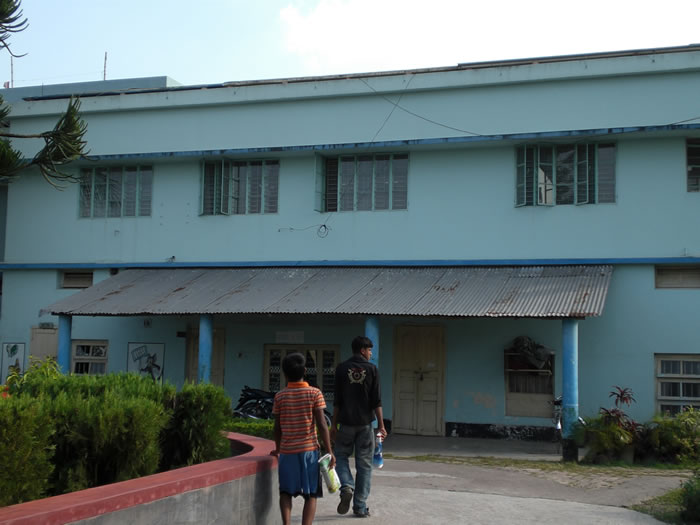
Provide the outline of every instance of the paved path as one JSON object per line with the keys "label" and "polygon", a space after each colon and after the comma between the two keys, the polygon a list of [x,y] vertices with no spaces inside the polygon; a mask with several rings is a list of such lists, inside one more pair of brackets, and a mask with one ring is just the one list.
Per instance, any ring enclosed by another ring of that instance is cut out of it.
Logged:
{"label": "paved path", "polygon": [[[387,458],[383,469],[374,472],[369,506],[373,517],[365,522],[386,525],[437,524],[441,525],[484,524],[651,524],[659,522],[648,516],[625,508],[678,487],[682,478],[680,474],[646,470],[630,474],[630,470],[605,468],[593,476],[556,471],[443,463]],[[408,457],[439,453],[446,456],[492,456],[557,461],[558,457],[551,443],[527,444],[488,440],[467,440],[463,438],[407,438],[398,435],[394,440],[390,435],[384,450],[398,456]],[[315,523],[344,522],[356,523],[351,512],[343,517],[335,512],[339,496],[327,494],[318,503]],[[303,500],[295,498],[293,511],[294,523],[300,523]]]}

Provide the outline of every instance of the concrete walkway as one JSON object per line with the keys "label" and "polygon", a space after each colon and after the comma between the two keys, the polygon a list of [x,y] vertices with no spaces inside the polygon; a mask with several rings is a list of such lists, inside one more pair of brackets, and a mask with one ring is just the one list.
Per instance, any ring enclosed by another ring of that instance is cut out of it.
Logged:
{"label": "concrete walkway", "polygon": [[[626,469],[606,468],[592,475],[504,466],[487,466],[419,461],[404,458],[432,455],[460,457],[495,457],[555,462],[560,460],[556,445],[551,443],[462,438],[418,437],[392,435],[385,440],[384,452],[393,457],[385,459],[385,468],[373,472],[372,490],[368,504],[372,515],[367,521],[389,525],[433,524],[587,524],[642,524],[661,523],[648,516],[625,508],[678,487],[683,478],[681,474],[650,471],[631,472]],[[326,494],[318,503],[315,523],[355,520],[353,514],[337,515],[338,495]],[[300,523],[303,500],[296,497],[293,510],[294,523]]]}

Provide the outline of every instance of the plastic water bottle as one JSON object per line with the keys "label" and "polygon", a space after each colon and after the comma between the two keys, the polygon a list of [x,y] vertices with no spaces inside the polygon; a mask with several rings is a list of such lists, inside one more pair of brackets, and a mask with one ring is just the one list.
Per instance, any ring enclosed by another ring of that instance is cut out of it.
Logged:
{"label": "plastic water bottle", "polygon": [[383,467],[383,455],[382,451],[383,447],[383,438],[381,433],[377,433],[376,438],[374,453],[373,460],[373,467],[380,469]]}
{"label": "plastic water bottle", "polygon": [[323,478],[330,493],[335,493],[340,487],[340,481],[335,468],[329,468],[330,461],[331,457],[329,453],[320,458],[319,461],[319,465]]}

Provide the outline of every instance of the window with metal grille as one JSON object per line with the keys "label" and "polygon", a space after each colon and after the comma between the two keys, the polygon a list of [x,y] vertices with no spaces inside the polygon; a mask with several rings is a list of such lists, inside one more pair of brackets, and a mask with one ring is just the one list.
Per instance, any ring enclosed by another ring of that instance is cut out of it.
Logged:
{"label": "window with metal grille", "polygon": [[73,373],[80,374],[105,374],[108,357],[108,342],[97,340],[76,340],[72,342],[72,360],[71,369]]}
{"label": "window with metal grille", "polygon": [[655,359],[656,363],[656,393],[657,409],[658,413],[673,415],[678,413],[687,408],[691,407],[696,410],[700,410],[700,354],[681,354],[677,355],[667,354],[656,354]]}
{"label": "window with metal grille", "polygon": [[667,288],[686,289],[693,289],[700,288],[700,266],[696,265],[689,265],[685,266],[655,266],[655,287],[661,289]]}
{"label": "window with metal grille", "polygon": [[152,207],[153,166],[114,166],[108,167],[85,168],[81,170],[79,212],[80,218],[125,217],[150,216]]}
{"label": "window with metal grille", "polygon": [[614,144],[557,144],[555,145],[526,145],[517,147],[516,206],[544,206],[574,204],[615,203],[615,161],[616,157]]}
{"label": "window with metal grille", "polygon": [[328,409],[332,412],[335,386],[335,369],[338,363],[339,345],[307,345],[285,344],[270,344],[265,346],[264,379],[264,389],[273,392],[277,392],[286,386],[286,380],[281,366],[282,360],[287,354],[297,352],[305,356],[306,360],[306,372],[305,379],[311,386],[315,386],[322,391]]}
{"label": "window with metal grille", "polygon": [[90,287],[93,283],[93,271],[72,271],[68,270],[60,272],[59,277],[59,287],[67,289],[77,289]]}
{"label": "window with metal grille", "polygon": [[687,192],[700,192],[700,139],[687,139]]}
{"label": "window with metal grille", "polygon": [[554,355],[550,356],[541,368],[537,368],[526,358],[524,354],[506,349],[504,355],[506,391],[506,415],[513,416],[548,417],[552,416],[554,393]]}
{"label": "window with metal grille", "polygon": [[343,156],[323,159],[322,188],[322,198],[321,211],[329,212],[342,211],[407,210],[408,158],[407,154],[369,154],[354,156]]}
{"label": "window with metal grille", "polygon": [[275,160],[265,161],[237,161],[221,160],[204,163],[201,181],[201,215],[264,214],[277,213],[278,209],[279,174],[279,161]]}

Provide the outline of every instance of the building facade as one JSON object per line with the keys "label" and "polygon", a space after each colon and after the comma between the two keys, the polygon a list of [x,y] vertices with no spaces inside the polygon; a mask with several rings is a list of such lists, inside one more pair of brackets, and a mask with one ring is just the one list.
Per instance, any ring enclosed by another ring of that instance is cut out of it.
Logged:
{"label": "building facade", "polygon": [[[57,355],[64,368],[76,373],[134,371],[182,385],[186,380],[208,380],[222,385],[235,400],[244,384],[274,390],[281,387],[280,358],[288,351],[306,352],[310,377],[332,402],[333,367],[350,354],[350,339],[365,332],[375,341],[383,386],[384,413],[394,431],[423,435],[534,435],[551,427],[552,399],[562,393],[568,414],[595,415],[614,386],[631,387],[637,399],[628,412],[639,420],[700,404],[700,231],[700,46],[457,65],[453,67],[341,76],[238,82],[208,86],[180,86],[166,78],[58,86],[50,90],[7,90],[13,133],[50,129],[73,93],[81,96],[90,154],[69,167],[79,181],[58,191],[31,172],[2,189],[0,211],[5,211],[0,328],[3,380],[10,366],[28,367],[28,356]],[[29,157],[39,147],[30,140],[13,142]]]}

